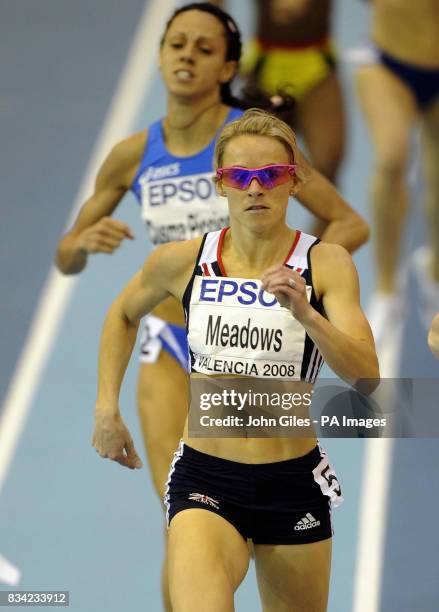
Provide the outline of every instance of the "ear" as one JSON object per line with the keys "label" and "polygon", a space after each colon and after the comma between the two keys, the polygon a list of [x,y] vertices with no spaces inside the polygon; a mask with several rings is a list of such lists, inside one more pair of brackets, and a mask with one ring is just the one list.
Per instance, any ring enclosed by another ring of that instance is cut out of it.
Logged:
{"label": "ear", "polygon": [[291,187],[289,193],[290,196],[294,196],[300,191],[302,186],[302,182],[295,176],[293,178],[294,183]]}
{"label": "ear", "polygon": [[222,68],[219,81],[222,84],[226,83],[232,80],[236,73],[238,68],[238,62],[233,60],[229,60],[231,61],[226,62]]}
{"label": "ear", "polygon": [[289,194],[291,196],[295,196],[301,189],[302,185],[301,183],[297,183],[290,189]]}
{"label": "ear", "polygon": [[159,71],[162,72],[162,47],[160,46],[156,61],[157,63],[156,65]]}
{"label": "ear", "polygon": [[216,190],[217,194],[223,197],[227,197],[227,196],[222,183],[220,180],[216,180],[215,182]]}

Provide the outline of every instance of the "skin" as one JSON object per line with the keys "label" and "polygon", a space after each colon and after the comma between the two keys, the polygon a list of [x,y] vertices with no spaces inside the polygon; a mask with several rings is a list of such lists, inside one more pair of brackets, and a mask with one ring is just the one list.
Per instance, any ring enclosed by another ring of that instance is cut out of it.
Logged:
{"label": "skin", "polygon": [[[188,156],[197,152],[208,144],[224,121],[229,109],[219,102],[218,83],[228,79],[236,68],[235,62],[224,63],[225,45],[222,27],[214,17],[198,11],[190,11],[177,17],[169,29],[160,56],[160,65],[168,93],[168,114],[163,126],[167,149],[175,155]],[[124,240],[134,237],[127,225],[110,217],[131,185],[137,172],[147,139],[146,130],[126,139],[115,146],[99,170],[93,195],[86,201],[73,227],[60,241],[57,254],[57,264],[61,271],[67,274],[80,272],[84,268],[90,253],[114,253]],[[182,432],[187,406],[177,411],[169,407],[175,405],[175,396],[187,397],[187,379],[178,364],[163,351],[155,364],[141,364],[138,387],[139,413],[154,484],[159,495],[162,496],[171,458]],[[297,196],[300,202],[316,215],[326,219],[328,225],[324,235],[325,240],[342,244],[352,252],[368,239],[368,226],[348,205],[329,182],[299,155],[298,163],[302,165],[308,176],[308,181]],[[173,298],[161,302],[154,314],[172,323],[184,325],[181,307]],[[174,71],[179,68],[189,68],[198,76],[188,82],[177,79]],[[172,390],[167,383],[170,378],[176,383]]]}
{"label": "skin", "polygon": [[439,311],[434,317],[432,321],[428,336],[428,343],[431,351],[436,358],[439,359]]}
{"label": "skin", "polygon": [[[425,204],[433,256],[430,270],[432,279],[439,282],[439,180],[437,174],[439,159],[439,99],[434,100],[425,110],[420,109],[412,92],[402,80],[384,66],[378,64],[361,68],[357,74],[357,90],[374,149],[375,160],[370,190],[374,231],[374,249],[378,290],[383,293],[392,294],[397,291],[397,274],[402,240],[409,208],[409,187],[407,181],[407,168],[412,149],[411,145],[414,129],[420,125],[422,136],[422,163],[425,182]],[[376,0],[373,4],[373,41],[395,58],[420,67],[439,69],[439,30],[437,26],[439,18],[439,8],[435,0],[424,0],[416,5],[408,1]]]}
{"label": "skin", "polygon": [[[344,154],[345,138],[345,121],[343,99],[340,83],[337,74],[332,72],[297,101],[297,106],[295,114],[295,127],[301,134],[314,167],[332,182],[336,182],[339,168]],[[306,12],[312,10],[311,3],[307,0],[271,0],[271,13],[273,22],[283,24],[287,21],[302,18]],[[324,223],[320,227],[324,229]]]}
{"label": "skin", "polygon": [[[304,95],[296,100],[294,123],[294,129],[300,132],[313,165],[316,169],[332,183],[336,183],[339,169],[344,156],[345,142],[345,116],[342,91],[338,76],[335,72],[331,72]],[[294,23],[297,19],[301,19],[312,10],[312,3],[308,0],[270,0],[270,11],[274,37],[277,24]],[[326,241],[325,230],[327,226],[317,213],[317,219],[312,231],[314,235],[323,236]],[[223,8],[226,3],[220,0],[214,3]],[[262,17],[257,15],[256,20]]]}
{"label": "skin", "polygon": [[439,7],[436,0],[420,0],[415,5],[407,0],[373,0],[371,4],[373,9],[372,20],[372,38],[380,47],[404,61],[423,67],[436,69],[438,67],[439,47],[438,29]]}
{"label": "skin", "polygon": [[271,0],[272,5],[273,19],[274,20],[281,24],[289,20],[302,15],[309,9],[310,0]]}
{"label": "skin", "polygon": [[[237,67],[234,61],[225,62],[226,47],[223,28],[215,17],[199,11],[190,11],[179,15],[170,26],[160,53],[160,67],[168,94],[167,113],[163,126],[167,150],[177,156],[190,156],[205,148],[225,121],[230,108],[220,102],[220,85],[231,79]],[[57,266],[65,274],[79,273],[85,268],[89,254],[97,253],[112,254],[128,239],[133,239],[133,233],[125,223],[111,218],[122,198],[130,188],[138,170],[148,137],[146,129],[116,144],[98,172],[94,193],[85,203],[72,228],[60,241],[56,257]],[[162,500],[172,457],[182,433],[187,412],[186,399],[188,387],[188,376],[171,356],[162,350],[156,363],[140,365],[137,391],[139,416],[149,465],[155,489]],[[298,161],[307,172],[309,180],[300,193],[300,202],[315,215],[322,218],[327,226],[324,234],[325,240],[342,244],[351,252],[368,240],[369,232],[367,224],[343,199],[334,187],[300,155]],[[170,295],[153,310],[154,315],[171,323],[185,325],[181,305]],[[131,447],[118,456],[122,463],[132,467],[138,459]],[[193,75],[188,79],[179,78],[176,72],[180,69],[189,70]],[[164,591],[165,604],[170,610],[165,578]]]}
{"label": "skin", "polygon": [[[295,231],[286,226],[285,218],[289,194],[298,188],[295,177],[271,190],[264,189],[255,178],[245,191],[219,184],[229,201],[231,227],[224,242],[223,263],[229,275],[261,279],[265,290],[274,294],[283,306],[287,307],[317,344],[329,366],[341,377],[353,384],[361,378],[379,378],[379,371],[371,331],[360,307],[357,275],[349,254],[340,246],[321,243],[313,249],[311,257],[315,290],[322,299],[328,319],[311,307],[306,297],[304,281],[297,273],[280,264],[294,239]],[[120,414],[119,392],[132,349],[141,317],[169,295],[181,299],[192,272],[201,239],[159,246],[149,257],[142,269],[129,283],[112,305],[105,321],[100,348],[98,397],[96,407],[96,424],[93,443],[98,453],[132,468],[139,467],[138,458]],[[249,561],[248,545],[236,530],[220,516],[201,509],[190,509],[177,514],[169,527],[168,562],[171,599],[174,612],[194,610],[219,611],[233,610],[233,595],[246,573]],[[302,612],[325,612],[327,603],[331,550],[331,539],[315,543],[297,546],[276,546],[258,545],[254,547],[258,580],[264,584],[263,605],[266,612],[281,612],[292,609]],[[315,445],[315,439],[192,439],[185,433],[184,438],[192,447],[233,460],[253,463],[276,461],[301,455]],[[277,140],[266,136],[242,135],[231,139],[225,148],[224,165],[255,167],[273,163],[290,163],[286,148]],[[264,206],[262,210],[248,209],[255,206]]]}

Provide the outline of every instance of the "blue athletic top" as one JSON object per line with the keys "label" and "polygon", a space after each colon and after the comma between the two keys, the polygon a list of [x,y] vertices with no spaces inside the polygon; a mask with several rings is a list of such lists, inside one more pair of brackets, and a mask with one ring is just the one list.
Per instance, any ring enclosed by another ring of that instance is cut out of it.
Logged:
{"label": "blue athletic top", "polygon": [[[218,230],[228,225],[228,211],[227,200],[217,195],[213,177],[213,158],[217,135],[212,140],[206,148],[197,154],[186,157],[178,157],[171,154],[166,148],[161,119],[151,125],[148,130],[148,137],[143,157],[138,171],[131,187],[139,202],[151,243],[155,245],[172,241],[191,239],[210,231]],[[224,124],[240,117],[243,113],[241,109],[231,108]]]}

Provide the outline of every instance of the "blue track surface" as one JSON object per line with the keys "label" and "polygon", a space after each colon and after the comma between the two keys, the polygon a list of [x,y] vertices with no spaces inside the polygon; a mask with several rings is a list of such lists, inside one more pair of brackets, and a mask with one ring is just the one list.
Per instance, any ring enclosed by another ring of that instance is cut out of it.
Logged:
{"label": "blue track surface", "polygon": [[[162,546],[162,511],[146,469],[133,473],[107,461],[98,460],[90,444],[96,384],[97,346],[103,318],[109,304],[149,251],[133,196],[128,196],[116,214],[133,228],[137,240],[126,243],[114,257],[95,256],[76,287],[57,340],[43,376],[0,499],[0,551],[23,571],[22,589],[69,589],[71,610],[77,612],[160,611],[159,575]],[[9,96],[0,108],[0,134],[12,144],[4,162],[4,221],[0,230],[2,263],[3,300],[1,393],[6,389],[53,252],[113,90],[144,2],[137,0],[126,5],[100,0],[92,5],[82,1],[74,14],[56,12],[59,2],[39,0],[38,28],[25,25],[18,1],[0,25],[0,57],[8,56]],[[434,516],[438,455],[437,441],[399,441],[395,445],[387,525],[381,612],[436,612],[439,599],[436,554],[438,543],[437,528],[428,526]],[[333,572],[329,612],[350,612],[352,604],[364,446],[364,440],[323,440],[342,483],[346,503],[334,513],[335,529]],[[371,165],[371,153],[352,89],[352,67],[341,65],[349,112],[349,144],[340,190],[367,218],[367,180]],[[429,352],[413,305],[411,309],[402,364],[404,376],[437,376],[439,368]],[[368,12],[364,2],[339,1],[335,24],[341,50],[361,43],[367,36]],[[135,408],[136,360],[131,361],[122,397],[123,412],[138,449],[143,448]],[[165,96],[157,75],[144,97],[143,108],[131,130],[140,129],[161,115]],[[243,612],[259,610],[252,570],[237,594],[237,609]],[[356,256],[363,292],[363,304],[373,285],[370,245]],[[423,242],[424,234],[420,202],[415,202],[406,249]],[[249,3],[236,0],[230,3],[245,32],[250,32]],[[67,100],[54,102],[51,82],[68,73],[71,90],[64,90]],[[28,61],[36,72],[19,91],[12,76]],[[22,108],[27,135],[15,137],[9,121],[20,121],[15,106]],[[27,40],[29,61],[19,53],[19,40],[6,34],[13,26]],[[290,211],[290,223],[299,227],[307,218],[296,208]],[[52,78],[46,71],[49,59],[68,43],[70,51],[60,54],[51,66]],[[71,71],[72,56],[81,69]],[[98,52],[101,69],[92,64]],[[75,38],[75,26],[82,32],[80,41]],[[408,291],[416,291],[411,277]],[[91,21],[95,28],[82,29]]]}

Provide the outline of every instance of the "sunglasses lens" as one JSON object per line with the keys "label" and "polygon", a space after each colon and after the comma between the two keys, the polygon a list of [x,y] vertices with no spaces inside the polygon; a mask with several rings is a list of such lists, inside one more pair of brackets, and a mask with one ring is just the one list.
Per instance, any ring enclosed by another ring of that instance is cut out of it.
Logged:
{"label": "sunglasses lens", "polygon": [[263,188],[270,189],[286,182],[290,179],[292,175],[291,166],[281,165],[272,165],[257,169],[237,168],[226,168],[222,169],[221,180],[228,186],[243,190],[248,188],[253,178],[256,178]]}
{"label": "sunglasses lens", "polygon": [[271,166],[260,171],[260,176],[261,182],[265,188],[272,188],[276,186],[286,182],[291,176],[288,167],[282,166]]}
{"label": "sunglasses lens", "polygon": [[234,168],[230,168],[223,171],[222,178],[225,184],[231,187],[241,189],[245,189],[248,185],[250,176],[250,172],[245,169]]}

